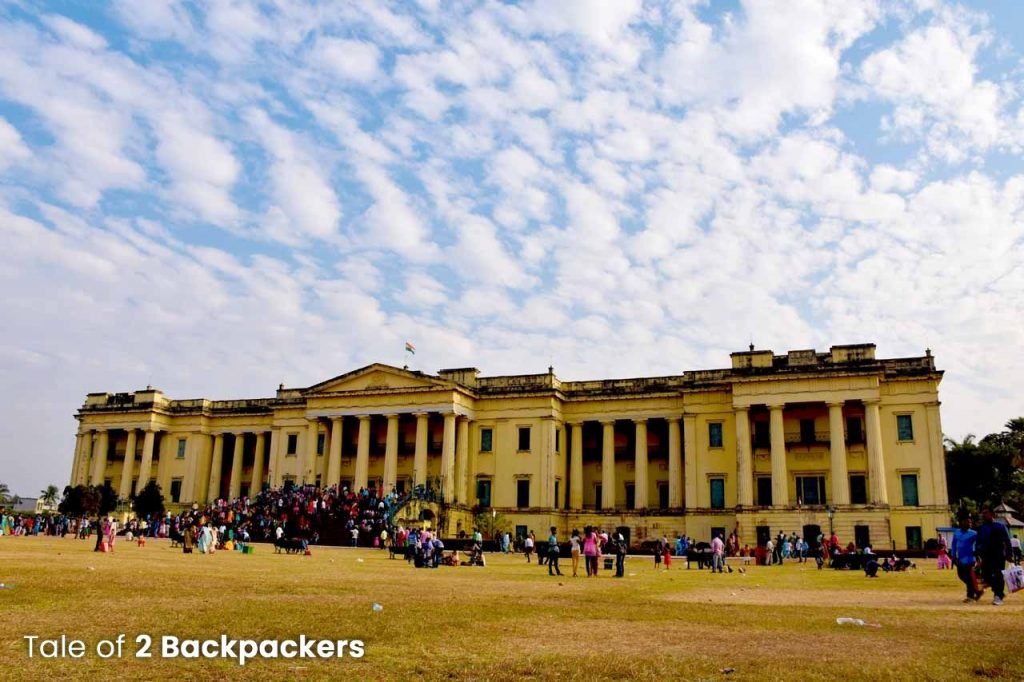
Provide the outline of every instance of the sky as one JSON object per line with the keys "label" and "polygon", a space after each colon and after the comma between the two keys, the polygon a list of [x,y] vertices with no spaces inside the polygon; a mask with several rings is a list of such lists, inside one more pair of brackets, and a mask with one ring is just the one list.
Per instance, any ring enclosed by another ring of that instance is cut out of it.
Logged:
{"label": "sky", "polygon": [[171,399],[271,397],[279,384],[304,387],[377,361],[433,373],[444,367],[477,366],[484,375],[555,372],[563,381],[661,375],[729,366],[729,353],[748,347],[785,351],[874,341],[880,357],[920,356],[930,347],[945,374],[940,391],[944,432],[952,437],[993,432],[1024,410],[1024,3],[844,0],[464,2],[118,1],[6,2],[0,4],[0,437],[0,480],[25,497],[68,481],[80,407],[87,393],[160,387]]}

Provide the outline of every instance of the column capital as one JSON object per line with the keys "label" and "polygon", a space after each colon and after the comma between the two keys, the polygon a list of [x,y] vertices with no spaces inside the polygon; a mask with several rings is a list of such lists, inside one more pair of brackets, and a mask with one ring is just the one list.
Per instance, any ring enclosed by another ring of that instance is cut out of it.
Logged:
{"label": "column capital", "polygon": [[873,398],[869,399],[863,399],[862,402],[865,406],[876,406],[880,405],[881,399],[879,398]]}
{"label": "column capital", "polygon": [[372,417],[372,415],[368,414],[359,414],[361,415],[357,415],[358,420],[362,422],[365,421],[369,421]]}
{"label": "column capital", "polygon": [[735,406],[733,409],[735,413],[749,413],[751,407],[747,406]]}
{"label": "column capital", "polygon": [[770,411],[783,411],[786,405],[785,401],[780,403],[767,403],[766,405]]}
{"label": "column capital", "polygon": [[400,415],[396,413],[392,414],[390,414],[386,415],[388,421],[395,421],[399,419]]}
{"label": "column capital", "polygon": [[329,418],[332,423],[333,424],[341,422],[343,418],[342,416],[332,416]]}
{"label": "column capital", "polygon": [[830,401],[826,401],[826,405],[830,408],[835,407],[843,408],[845,404],[845,400],[834,400]]}
{"label": "column capital", "polygon": [[641,423],[645,424],[649,421],[647,417],[639,417],[637,418],[633,418],[632,420],[634,424],[641,424]]}
{"label": "column capital", "polygon": [[584,420],[580,419],[574,419],[572,420],[566,420],[565,423],[566,424],[570,426],[582,426],[584,422]]}
{"label": "column capital", "polygon": [[430,414],[430,412],[424,412],[420,411],[422,412],[415,412],[411,414],[418,419],[425,418],[429,418]]}
{"label": "column capital", "polygon": [[608,426],[609,425],[614,426],[617,420],[613,419],[602,419],[598,421],[604,426]]}
{"label": "column capital", "polygon": [[677,424],[682,418],[682,414],[675,414],[671,415],[668,415],[663,418],[670,423],[676,422]]}

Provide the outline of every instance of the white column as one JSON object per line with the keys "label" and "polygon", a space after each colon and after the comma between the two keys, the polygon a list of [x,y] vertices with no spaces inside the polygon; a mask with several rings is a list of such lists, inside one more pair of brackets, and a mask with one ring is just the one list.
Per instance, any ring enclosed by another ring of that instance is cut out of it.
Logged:
{"label": "white column", "polygon": [[341,476],[341,461],[343,426],[343,417],[331,417],[331,424],[330,449],[328,468],[328,473],[324,484],[326,487],[339,485]]}
{"label": "white column", "polygon": [[415,442],[414,463],[414,469],[413,486],[424,485],[427,479],[428,469],[427,451],[428,439],[429,413],[415,413],[417,421]]}
{"label": "white column", "polygon": [[387,415],[387,421],[386,444],[383,480],[384,494],[390,493],[395,486],[397,481],[399,421],[399,415],[395,414]]}
{"label": "white column", "polygon": [[196,480],[198,473],[198,453],[197,440],[200,436],[198,434],[188,433],[186,437],[185,462],[186,472],[183,478],[182,486],[181,501],[185,503],[197,502],[196,495],[198,487]]}
{"label": "white column", "polygon": [[144,433],[143,450],[138,475],[137,493],[143,489],[148,483],[151,476],[153,453],[154,455],[155,431],[152,429],[146,429]]}
{"label": "white column", "polygon": [[571,447],[571,460],[569,469],[570,481],[570,508],[574,510],[583,510],[583,459],[582,455],[583,427],[582,422],[570,422],[572,436]]}
{"label": "white column", "polygon": [[215,502],[220,496],[221,482],[221,476],[223,461],[224,434],[215,432],[211,462],[209,480],[207,494],[207,502]]}
{"label": "white column", "polygon": [[370,415],[358,415],[359,422],[357,454],[353,487],[357,492],[361,489],[368,487],[369,452],[370,438],[371,419]]}
{"label": "white column", "polygon": [[76,436],[76,442],[73,460],[72,473],[68,484],[72,487],[78,485],[78,479],[82,465],[85,437],[83,433],[78,433]]}
{"label": "white column", "polygon": [[684,486],[685,493],[684,503],[687,510],[698,508],[698,498],[697,489],[699,470],[698,472],[697,417],[693,414],[683,414],[684,458]]}
{"label": "white column", "polygon": [[828,402],[830,431],[830,444],[832,487],[832,505],[850,505],[847,458],[845,442],[845,428],[843,414],[843,401]]}
{"label": "white column", "polygon": [[634,506],[636,510],[646,509],[648,505],[648,458],[647,419],[634,419],[635,431],[634,478]]}
{"label": "white column", "polygon": [[131,487],[134,470],[134,465],[135,453],[137,442],[137,435],[135,429],[129,429],[127,435],[127,440],[118,494],[120,498],[127,500],[132,493]]}
{"label": "white column", "polygon": [[742,507],[749,507],[753,505],[752,479],[752,461],[749,415],[749,407],[738,407],[734,411],[736,438],[737,480],[737,504]]}
{"label": "white column", "polygon": [[313,418],[308,420],[305,454],[304,458],[300,463],[300,469],[298,479],[301,484],[315,483],[315,475],[317,459],[317,449],[319,429],[318,419]]}
{"label": "white column", "polygon": [[783,415],[784,405],[769,405],[770,413],[770,435],[773,506],[780,507],[789,505],[788,475],[786,460],[786,452]]}
{"label": "white column", "polygon": [[674,509],[682,508],[682,457],[680,423],[680,417],[676,416],[667,417],[669,435],[668,452],[669,460],[668,464],[669,478],[669,508]]}
{"label": "white column", "polygon": [[93,467],[91,479],[91,485],[98,486],[103,485],[107,461],[107,454],[109,446],[109,436],[106,429],[102,429],[98,431],[97,443],[93,455]]}
{"label": "white column", "polygon": [[888,496],[885,463],[881,430],[879,404],[878,400],[868,401],[864,401],[865,409],[865,423],[867,434],[867,453],[871,503],[877,505],[888,505]]}
{"label": "white column", "polygon": [[282,466],[280,459],[279,452],[281,444],[280,428],[272,428],[271,435],[270,451],[268,457],[268,473],[270,481],[270,486],[275,488],[280,486],[280,483],[282,474],[281,470]]}
{"label": "white column", "polygon": [[237,500],[241,495],[241,487],[242,469],[244,446],[244,433],[236,433],[232,458],[229,489],[229,500]]}
{"label": "white column", "polygon": [[457,420],[455,472],[455,501],[461,504],[470,504],[467,493],[467,474],[469,446],[468,439],[469,417],[461,416]]}
{"label": "white column", "polygon": [[602,492],[601,509],[615,509],[615,491],[616,482],[615,467],[614,420],[601,421],[603,428],[602,451]]}
{"label": "white column", "polygon": [[455,485],[455,444],[456,414],[447,412],[444,417],[441,476],[442,482],[442,494],[445,503],[449,504],[454,501]]}
{"label": "white column", "polygon": [[264,462],[266,446],[265,433],[263,430],[256,433],[256,438],[254,460],[249,489],[249,497],[254,497],[262,490],[264,477]]}

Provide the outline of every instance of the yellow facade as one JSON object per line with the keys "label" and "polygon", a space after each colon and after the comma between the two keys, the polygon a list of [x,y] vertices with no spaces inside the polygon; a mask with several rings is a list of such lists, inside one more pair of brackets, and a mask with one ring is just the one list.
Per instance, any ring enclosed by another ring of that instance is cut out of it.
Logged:
{"label": "yellow facade", "polygon": [[752,546],[764,533],[828,531],[830,522],[843,541],[864,540],[880,548],[915,546],[949,521],[937,387],[942,377],[931,356],[876,360],[874,345],[833,346],[829,352],[793,351],[783,355],[751,350],[732,354],[732,367],[651,378],[562,382],[553,373],[482,378],[476,369],[441,370],[437,376],[376,364],[300,389],[279,387],[275,398],[223,401],[166,399],[159,390],[89,394],[76,419],[80,421],[71,483],[110,484],[125,498],[154,479],[173,503],[188,504],[247,494],[264,485],[280,486],[284,481],[407,490],[422,484],[439,490],[452,513],[450,533],[468,529],[471,508],[494,508],[514,525],[542,532],[551,524],[565,531],[588,524],[623,528],[635,543],[654,536],[683,534],[707,540],[714,529],[735,530]]}

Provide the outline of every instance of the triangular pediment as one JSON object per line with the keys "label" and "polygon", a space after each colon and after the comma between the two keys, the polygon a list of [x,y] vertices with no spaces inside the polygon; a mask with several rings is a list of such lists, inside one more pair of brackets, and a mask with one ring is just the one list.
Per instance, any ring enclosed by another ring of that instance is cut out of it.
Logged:
{"label": "triangular pediment", "polygon": [[359,391],[406,389],[431,389],[449,387],[449,383],[440,378],[379,363],[375,363],[357,370],[334,377],[304,390],[303,393],[307,395],[314,394]]}

